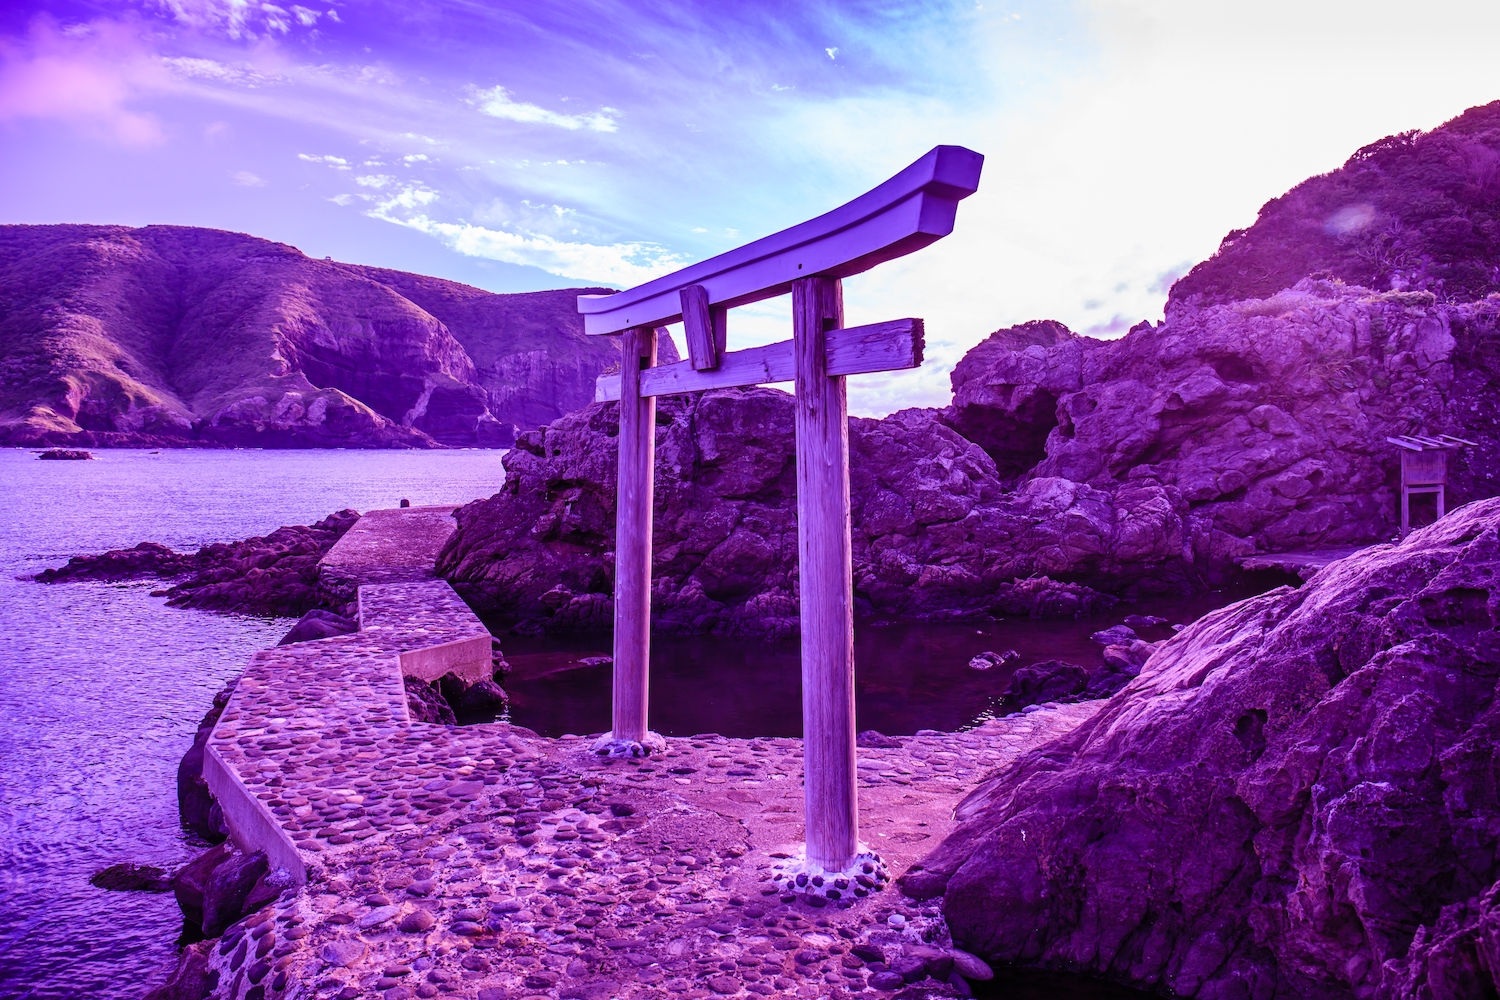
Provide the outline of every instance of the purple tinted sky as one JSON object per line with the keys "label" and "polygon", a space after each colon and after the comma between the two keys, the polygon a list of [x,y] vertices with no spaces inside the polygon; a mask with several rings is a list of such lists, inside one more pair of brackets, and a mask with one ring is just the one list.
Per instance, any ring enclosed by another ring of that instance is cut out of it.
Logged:
{"label": "purple tinted sky", "polygon": [[[850,199],[942,141],[968,145],[988,155],[982,191],[963,205],[953,238],[845,284],[852,322],[919,314],[929,321],[929,363],[919,372],[857,379],[852,405],[863,413],[946,400],[946,373],[966,348],[998,326],[1046,315],[1105,337],[1159,313],[1169,282],[1269,199],[1306,176],[1336,167],[1354,148],[1399,129],[1433,126],[1470,106],[1500,97],[1499,5],[1434,2],[1420,8],[1386,2],[1206,4],[1193,0],[1062,2],[627,3],[604,0],[546,3],[145,1],[12,2],[0,14],[0,222],[175,223],[229,228],[295,244],[309,254],[442,275],[500,291],[599,283],[625,286],[789,225]],[[736,312],[731,347],[786,337],[785,307],[775,303]]]}

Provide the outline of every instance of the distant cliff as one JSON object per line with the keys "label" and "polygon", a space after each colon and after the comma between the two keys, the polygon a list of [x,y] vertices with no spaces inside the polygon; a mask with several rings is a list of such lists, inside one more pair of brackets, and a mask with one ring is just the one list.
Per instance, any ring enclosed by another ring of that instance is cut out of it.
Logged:
{"label": "distant cliff", "polygon": [[0,226],[0,445],[347,447],[509,446],[517,430],[544,424],[590,401],[596,376],[618,360],[617,338],[585,338],[575,305],[580,289],[499,295],[446,280],[308,258],[292,247],[240,234],[193,227]]}

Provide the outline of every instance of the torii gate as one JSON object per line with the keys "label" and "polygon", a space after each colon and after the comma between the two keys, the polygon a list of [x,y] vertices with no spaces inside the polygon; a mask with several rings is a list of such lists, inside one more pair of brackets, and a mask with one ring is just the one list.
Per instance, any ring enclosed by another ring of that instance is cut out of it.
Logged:
{"label": "torii gate", "polygon": [[[599,378],[596,400],[620,400],[619,457],[614,607],[613,728],[597,747],[599,753],[644,755],[665,744],[647,729],[655,396],[794,380],[804,739],[806,850],[812,871],[848,872],[858,861],[851,539],[845,375],[916,368],[923,361],[923,322],[907,319],[844,329],[841,279],[925,247],[953,231],[958,201],[976,191],[984,157],[961,146],[938,146],[893,178],[830,213],[623,292],[578,297],[587,335],[624,335],[621,374]],[[727,353],[727,309],[788,293],[793,295],[793,340]],[[689,359],[657,367],[657,326],[683,321]]]}

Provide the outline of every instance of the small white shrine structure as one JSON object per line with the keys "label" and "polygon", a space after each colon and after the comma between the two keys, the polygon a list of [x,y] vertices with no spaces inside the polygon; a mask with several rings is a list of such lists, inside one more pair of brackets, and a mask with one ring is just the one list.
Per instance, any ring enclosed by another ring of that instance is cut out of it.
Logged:
{"label": "small white shrine structure", "polygon": [[1403,435],[1386,437],[1387,442],[1401,449],[1400,518],[1400,537],[1405,538],[1410,530],[1410,500],[1413,495],[1433,495],[1436,503],[1436,518],[1441,519],[1445,512],[1447,468],[1448,452],[1465,446],[1474,447],[1477,443],[1445,434],[1434,437],[1423,435]]}
{"label": "small white shrine structure", "polygon": [[[848,452],[845,375],[915,368],[922,363],[923,321],[904,319],[845,329],[840,279],[920,249],[953,231],[958,202],[977,190],[983,157],[963,147],[939,146],[877,188],[819,217],[623,292],[578,298],[587,334],[623,336],[621,372],[599,379],[596,399],[620,401],[620,420],[614,610],[613,727],[596,748],[599,753],[643,755],[663,744],[648,728],[648,698],[655,396],[793,380],[796,440],[807,870],[834,873],[857,871],[860,864],[856,782],[854,657]],[[791,292],[794,334],[789,342],[728,352],[726,310]],[[689,357],[674,364],[657,366],[657,326],[683,321]]]}

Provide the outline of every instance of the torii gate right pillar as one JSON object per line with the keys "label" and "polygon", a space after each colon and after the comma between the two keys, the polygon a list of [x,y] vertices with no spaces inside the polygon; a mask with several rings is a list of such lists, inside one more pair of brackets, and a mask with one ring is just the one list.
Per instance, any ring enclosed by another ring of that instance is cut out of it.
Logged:
{"label": "torii gate right pillar", "polygon": [[856,857],[858,836],[850,501],[845,377],[827,375],[826,333],[843,327],[841,281],[818,275],[793,282],[793,305],[796,412],[796,455],[802,669],[806,846],[808,859],[833,872],[847,868]]}

